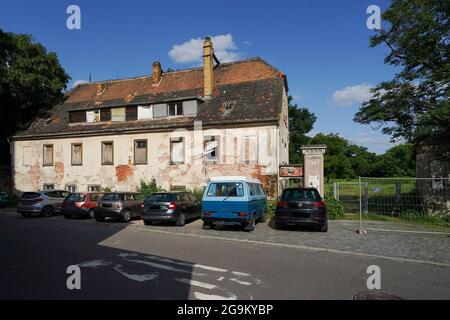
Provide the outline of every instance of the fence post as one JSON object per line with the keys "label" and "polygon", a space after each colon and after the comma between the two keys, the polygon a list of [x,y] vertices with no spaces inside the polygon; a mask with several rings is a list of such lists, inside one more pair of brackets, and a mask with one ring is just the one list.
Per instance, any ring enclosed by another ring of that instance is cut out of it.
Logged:
{"label": "fence post", "polygon": [[363,229],[362,222],[362,194],[361,181],[361,177],[358,177],[359,193],[359,228],[358,233],[361,234],[367,234],[367,231]]}
{"label": "fence post", "polygon": [[368,183],[366,181],[364,184],[364,204],[363,202],[364,213],[367,214],[368,212],[368,201],[369,203],[368,195],[369,191],[368,187]]}

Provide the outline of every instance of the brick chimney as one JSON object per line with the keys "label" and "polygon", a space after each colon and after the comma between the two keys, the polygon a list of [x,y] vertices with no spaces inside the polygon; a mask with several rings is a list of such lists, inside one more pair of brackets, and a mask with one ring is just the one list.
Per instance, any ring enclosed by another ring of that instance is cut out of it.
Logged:
{"label": "brick chimney", "polygon": [[155,62],[153,63],[152,78],[152,84],[153,86],[158,85],[162,77],[162,71],[160,62]]}
{"label": "brick chimney", "polygon": [[204,96],[207,97],[212,95],[213,89],[213,54],[214,56],[213,49],[213,45],[210,37],[206,37],[204,41],[203,48],[204,70]]}

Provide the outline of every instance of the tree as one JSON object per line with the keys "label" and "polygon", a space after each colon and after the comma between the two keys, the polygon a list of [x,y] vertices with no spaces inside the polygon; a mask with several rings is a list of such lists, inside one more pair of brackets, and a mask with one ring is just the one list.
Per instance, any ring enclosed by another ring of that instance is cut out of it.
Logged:
{"label": "tree", "polygon": [[416,174],[416,164],[415,157],[414,148],[412,144],[400,144],[402,145],[395,146],[386,151],[384,154],[378,156],[378,159],[375,165],[374,172],[373,171],[374,176],[385,177],[414,177]]}
{"label": "tree", "polygon": [[316,120],[316,116],[312,113],[306,108],[299,108],[297,104],[293,104],[293,97],[289,95],[288,100],[289,124],[290,138],[289,151],[289,155],[290,163],[297,164],[301,163],[303,158],[301,150],[301,146],[308,143],[308,141],[311,139],[305,135],[311,131]]}
{"label": "tree", "polygon": [[373,95],[371,99],[363,104],[358,113],[354,116],[354,121],[364,124],[377,124],[383,133],[391,135],[393,140],[402,139],[415,144],[436,138],[450,141],[450,104],[449,100],[450,66],[449,54],[450,50],[450,2],[439,0],[393,0],[389,9],[382,14],[383,20],[389,23],[389,31],[382,30],[370,39],[370,46],[374,47],[384,43],[389,49],[389,53],[384,62],[401,69],[392,80],[379,83],[372,91]]}
{"label": "tree", "polygon": [[40,43],[35,43],[30,35],[7,33],[0,29],[0,149],[0,161],[7,161],[9,154],[9,147],[6,139],[17,131],[25,128],[35,116],[45,116],[45,112],[61,101],[64,96],[63,90],[70,78],[61,66],[55,53],[47,53],[46,49]]}

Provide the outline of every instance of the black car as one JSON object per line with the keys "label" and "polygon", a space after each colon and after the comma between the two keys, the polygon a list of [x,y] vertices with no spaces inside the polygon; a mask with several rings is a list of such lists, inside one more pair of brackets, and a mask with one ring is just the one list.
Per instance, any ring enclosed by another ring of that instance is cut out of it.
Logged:
{"label": "black car", "polygon": [[325,205],[317,189],[313,188],[288,188],[283,191],[280,200],[277,204],[275,212],[275,228],[280,230],[283,226],[290,225],[312,226],[315,227],[322,232],[328,232],[328,224]]}
{"label": "black car", "polygon": [[146,225],[150,225],[153,221],[166,221],[175,222],[177,226],[184,226],[187,220],[201,217],[201,203],[196,199],[194,195],[188,192],[163,192],[159,193],[154,193],[146,198],[141,207],[141,217]]}
{"label": "black car", "polygon": [[132,218],[139,217],[139,212],[142,201],[144,197],[141,193],[127,192],[112,192],[110,193],[105,193],[98,202],[96,207],[94,210],[94,218],[100,222],[105,220],[105,218],[114,218],[119,219],[123,222],[129,222]]}

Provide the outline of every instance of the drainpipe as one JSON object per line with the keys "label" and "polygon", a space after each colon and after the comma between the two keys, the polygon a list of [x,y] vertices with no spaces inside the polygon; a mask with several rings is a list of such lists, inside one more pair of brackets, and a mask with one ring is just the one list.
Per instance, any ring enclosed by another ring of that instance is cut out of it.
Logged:
{"label": "drainpipe", "polygon": [[11,195],[13,194],[14,186],[14,145],[9,136],[8,138],[6,139],[10,147],[10,190],[9,190]]}

